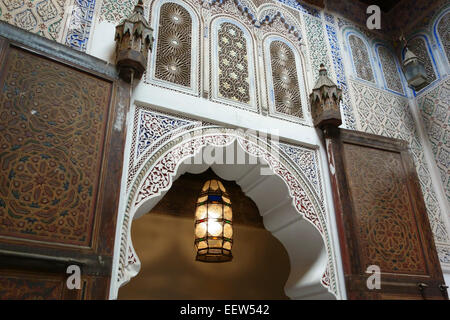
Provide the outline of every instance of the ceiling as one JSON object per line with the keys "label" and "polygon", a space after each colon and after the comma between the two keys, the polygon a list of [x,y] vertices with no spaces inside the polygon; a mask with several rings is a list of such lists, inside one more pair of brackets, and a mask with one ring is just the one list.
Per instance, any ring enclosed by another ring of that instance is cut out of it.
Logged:
{"label": "ceiling", "polygon": [[378,5],[383,12],[388,12],[400,2],[402,1],[394,0],[359,0],[359,1],[368,5]]}

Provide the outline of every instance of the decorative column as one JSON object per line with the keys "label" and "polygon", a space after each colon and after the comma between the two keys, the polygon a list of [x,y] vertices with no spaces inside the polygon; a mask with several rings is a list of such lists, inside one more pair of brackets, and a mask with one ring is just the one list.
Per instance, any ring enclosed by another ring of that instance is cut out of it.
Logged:
{"label": "decorative column", "polygon": [[154,38],[153,37],[153,30],[149,25],[143,15],[144,11],[142,0],[138,0],[138,1],[131,16],[124,20],[121,24],[116,27],[116,32],[115,39],[117,43],[116,46],[116,63],[119,70],[119,76],[126,81],[130,82],[134,79],[141,79],[142,76],[147,67],[148,53],[152,46]]}

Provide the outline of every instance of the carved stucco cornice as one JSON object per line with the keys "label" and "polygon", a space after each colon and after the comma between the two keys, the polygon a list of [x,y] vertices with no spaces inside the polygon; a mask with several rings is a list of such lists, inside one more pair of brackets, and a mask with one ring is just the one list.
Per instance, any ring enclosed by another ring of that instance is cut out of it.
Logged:
{"label": "carved stucco cornice", "polygon": [[264,29],[264,27],[272,25],[277,22],[280,23],[289,34],[294,36],[301,43],[302,37],[299,21],[283,8],[271,3],[265,5],[261,5],[257,10],[255,5],[251,2],[246,0],[199,0],[202,7],[210,9],[217,7],[221,7],[224,5],[228,5],[233,4],[241,14],[248,24],[252,25],[256,28]]}

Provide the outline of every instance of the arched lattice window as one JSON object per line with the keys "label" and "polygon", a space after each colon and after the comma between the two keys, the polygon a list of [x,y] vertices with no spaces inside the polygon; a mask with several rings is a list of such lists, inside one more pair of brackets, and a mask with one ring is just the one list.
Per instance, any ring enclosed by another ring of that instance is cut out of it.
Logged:
{"label": "arched lattice window", "polygon": [[250,103],[249,76],[249,70],[247,55],[247,44],[242,30],[237,26],[231,23],[225,22],[220,25],[218,32],[219,48],[218,47],[219,70],[219,96],[245,103]]}
{"label": "arched lattice window", "polygon": [[418,56],[424,63],[427,75],[428,80],[431,82],[437,79],[433,66],[433,64],[429,54],[428,51],[427,45],[424,38],[422,37],[416,37],[408,41],[408,46],[412,52]]}
{"label": "arched lattice window", "polygon": [[385,82],[387,88],[400,93],[404,93],[402,84],[395,57],[386,47],[380,46],[378,49],[378,54],[380,61],[382,69]]}
{"label": "arched lattice window", "polygon": [[300,118],[303,117],[301,98],[299,86],[299,81],[297,73],[296,58],[293,51],[285,42],[279,40],[275,40],[270,43],[270,63],[273,88],[273,100],[275,111]]}
{"label": "arched lattice window", "polygon": [[371,64],[370,59],[369,53],[366,45],[362,39],[355,35],[351,34],[348,39],[351,51],[352,60],[357,77],[362,79],[368,81],[375,83],[375,81]]}
{"label": "arched lattice window", "polygon": [[255,66],[253,60],[251,36],[248,31],[230,19],[226,18],[219,18],[214,20],[211,29],[213,34],[211,46],[213,54],[211,64],[212,90],[214,99],[240,107],[257,111],[257,103],[255,86],[254,71]]}
{"label": "arched lattice window", "polygon": [[191,87],[191,67],[192,31],[192,19],[188,11],[180,5],[171,2],[163,4],[160,8],[155,69],[154,78],[185,87]]}
{"label": "arched lattice window", "polygon": [[448,61],[450,62],[450,11],[449,11],[441,18],[437,26],[437,31],[439,38],[441,47],[444,52],[446,56]]}

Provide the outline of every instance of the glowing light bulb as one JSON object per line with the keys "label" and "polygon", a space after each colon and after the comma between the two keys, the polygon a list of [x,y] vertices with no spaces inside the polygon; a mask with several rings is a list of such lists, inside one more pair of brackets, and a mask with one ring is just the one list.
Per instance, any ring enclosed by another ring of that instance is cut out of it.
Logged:
{"label": "glowing light bulb", "polygon": [[222,235],[222,223],[217,221],[209,220],[208,223],[208,233],[210,236],[217,237],[221,235]]}

